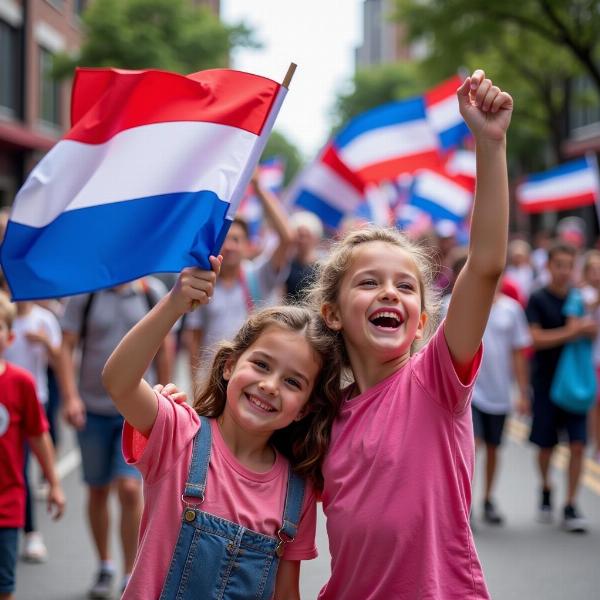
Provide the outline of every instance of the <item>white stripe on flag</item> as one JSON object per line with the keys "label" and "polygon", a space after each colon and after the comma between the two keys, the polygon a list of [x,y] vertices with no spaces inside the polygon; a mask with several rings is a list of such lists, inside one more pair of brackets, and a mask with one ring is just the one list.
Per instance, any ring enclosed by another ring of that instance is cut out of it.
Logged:
{"label": "white stripe on flag", "polygon": [[361,195],[354,187],[344,180],[341,176],[328,166],[320,162],[316,162],[309,167],[303,175],[299,183],[299,190],[304,189],[320,197],[339,210],[344,213],[354,210],[356,206],[362,199]]}
{"label": "white stripe on flag", "polygon": [[415,192],[417,196],[433,201],[450,212],[458,216],[462,216],[466,215],[471,205],[473,196],[469,191],[450,180],[433,172],[429,171],[427,172],[419,173],[415,187]]}
{"label": "white stripe on flag", "polygon": [[[213,191],[222,201],[229,201],[258,137],[244,130],[225,125],[202,122],[170,122],[142,126],[122,131],[106,143],[94,145],[67,140],[60,141],[44,158],[34,170],[19,193],[11,219],[16,222],[35,227],[41,227],[50,223],[64,211],[165,194],[206,190]],[[60,173],[70,173],[69,177],[56,177]]]}
{"label": "white stripe on flag", "polygon": [[519,186],[518,191],[519,200],[523,203],[534,202],[541,199],[558,199],[570,196],[577,196],[589,192],[597,191],[598,185],[596,178],[591,169],[587,169],[556,177],[548,178],[547,180],[526,182]]}
{"label": "white stripe on flag", "polygon": [[352,170],[358,170],[370,165],[431,150],[437,148],[437,139],[427,120],[421,119],[415,121],[374,129],[361,135],[339,150],[342,159]]}
{"label": "white stripe on flag", "polygon": [[452,95],[442,101],[427,107],[427,116],[434,129],[439,132],[444,131],[458,124],[462,121],[459,110],[458,101],[455,95]]}

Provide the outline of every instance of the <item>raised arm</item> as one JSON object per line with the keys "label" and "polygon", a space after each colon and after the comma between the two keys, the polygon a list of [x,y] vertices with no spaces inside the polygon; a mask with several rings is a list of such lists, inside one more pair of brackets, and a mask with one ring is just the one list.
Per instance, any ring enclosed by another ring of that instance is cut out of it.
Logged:
{"label": "raised arm", "polygon": [[191,309],[195,303],[206,304],[212,296],[216,277],[220,267],[221,258],[210,257],[213,271],[205,271],[195,268],[184,269],[172,290],[138,323],[128,332],[109,358],[102,373],[102,380],[105,387],[119,411],[133,428],[144,433],[150,431],[156,418],[158,404],[154,392],[143,376],[164,340],[179,317]]}
{"label": "raised arm", "polygon": [[476,70],[471,77],[467,77],[457,92],[460,110],[476,141],[477,185],[471,223],[469,251],[467,261],[456,282],[451,299],[445,324],[445,335],[451,353],[456,363],[467,364],[472,360],[480,345],[487,322],[497,284],[505,266],[508,232],[508,181],[506,159],[506,133],[512,113],[513,103],[511,96],[493,85],[481,70]]}
{"label": "raised arm", "polygon": [[275,271],[282,269],[286,264],[290,247],[294,237],[294,233],[289,223],[289,221],[277,198],[270,192],[261,185],[257,173],[255,173],[252,179],[252,183],[257,196],[262,204],[266,215],[273,227],[279,238],[279,244],[271,257],[270,261]]}

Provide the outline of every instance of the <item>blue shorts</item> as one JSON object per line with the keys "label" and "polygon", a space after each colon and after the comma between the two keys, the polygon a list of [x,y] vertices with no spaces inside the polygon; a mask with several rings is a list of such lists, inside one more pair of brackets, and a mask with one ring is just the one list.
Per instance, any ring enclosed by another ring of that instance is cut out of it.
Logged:
{"label": "blue shorts", "polygon": [[122,453],[121,441],[123,424],[124,420],[122,416],[104,416],[87,412],[85,428],[77,433],[81,453],[84,482],[90,486],[105,486],[118,478],[141,479],[139,471],[134,467],[126,463]]}
{"label": "blue shorts", "polygon": [[9,594],[15,591],[15,580],[18,540],[19,528],[6,528],[0,527],[0,594]]}
{"label": "blue shorts", "polygon": [[558,444],[560,435],[566,433],[569,443],[578,442],[585,444],[587,440],[587,415],[574,413],[565,410],[552,403],[549,391],[534,389],[532,410],[533,416],[530,437],[530,441],[541,448],[551,448]]}
{"label": "blue shorts", "polygon": [[475,437],[483,441],[487,445],[499,447],[501,443],[506,418],[506,414],[493,414],[485,412],[472,405],[472,413],[474,432]]}

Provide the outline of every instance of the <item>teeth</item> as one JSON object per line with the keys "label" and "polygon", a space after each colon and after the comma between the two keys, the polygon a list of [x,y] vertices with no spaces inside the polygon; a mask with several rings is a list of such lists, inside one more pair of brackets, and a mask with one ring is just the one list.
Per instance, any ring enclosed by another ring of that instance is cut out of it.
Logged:
{"label": "teeth", "polygon": [[269,412],[273,412],[275,409],[269,405],[261,401],[257,398],[254,396],[247,395],[250,402],[262,409]]}
{"label": "teeth", "polygon": [[375,318],[385,317],[394,319],[398,321],[400,320],[397,314],[393,312],[389,312],[386,311],[377,313]]}

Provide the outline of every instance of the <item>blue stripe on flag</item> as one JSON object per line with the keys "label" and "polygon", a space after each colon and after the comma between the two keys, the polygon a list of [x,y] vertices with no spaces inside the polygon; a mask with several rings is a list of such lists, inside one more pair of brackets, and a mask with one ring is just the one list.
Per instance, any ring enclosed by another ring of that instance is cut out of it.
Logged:
{"label": "blue stripe on flag", "polygon": [[578,171],[590,169],[589,161],[584,157],[568,162],[546,171],[545,172],[533,174],[528,176],[525,182],[535,182],[542,181],[556,177],[571,174]]}
{"label": "blue stripe on flag", "polygon": [[334,229],[337,228],[345,214],[316,195],[306,190],[301,190],[295,200],[294,204],[317,214],[326,226]]}
{"label": "blue stripe on flag", "polygon": [[467,135],[471,132],[465,122],[461,122],[446,130],[442,131],[438,134],[441,146],[445,150],[450,149],[460,144]]}
{"label": "blue stripe on flag", "polygon": [[456,222],[462,221],[464,217],[455,214],[429,199],[413,194],[410,199],[410,204],[419,208],[430,215],[433,220],[436,221],[443,219],[447,219]]}
{"label": "blue stripe on flag", "polygon": [[1,250],[2,262],[14,300],[60,297],[114,286],[151,273],[180,271],[183,267],[196,265],[209,269],[208,257],[218,245],[218,241],[230,222],[224,220],[230,204],[220,200],[212,190],[161,195],[85,208],[64,212],[46,227],[36,228],[9,221],[5,240]]}
{"label": "blue stripe on flag", "polygon": [[352,119],[344,129],[336,136],[335,141],[336,146],[340,147],[344,147],[354,139],[371,130],[406,122],[414,120],[425,119],[425,105],[422,97],[415,97],[407,100],[385,104],[362,114]]}

